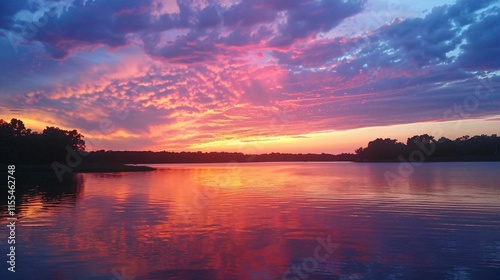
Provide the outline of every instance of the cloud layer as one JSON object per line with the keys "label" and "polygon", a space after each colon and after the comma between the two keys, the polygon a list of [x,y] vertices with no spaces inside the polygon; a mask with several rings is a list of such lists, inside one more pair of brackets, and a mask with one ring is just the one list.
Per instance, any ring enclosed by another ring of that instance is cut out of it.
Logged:
{"label": "cloud layer", "polygon": [[[81,130],[97,143],[94,148],[184,149],[197,144],[236,139],[247,141],[261,137],[294,136],[317,132],[420,122],[433,122],[464,118],[481,118],[499,114],[500,10],[496,1],[458,1],[435,7],[423,14],[410,16],[402,5],[372,5],[388,3],[356,0],[288,1],[245,0],[241,1],[208,1],[112,0],[76,1],[4,1],[0,10],[0,42],[2,66],[0,76],[0,113]],[[360,33],[339,29],[354,18],[358,24],[351,31],[366,26],[373,27]]]}

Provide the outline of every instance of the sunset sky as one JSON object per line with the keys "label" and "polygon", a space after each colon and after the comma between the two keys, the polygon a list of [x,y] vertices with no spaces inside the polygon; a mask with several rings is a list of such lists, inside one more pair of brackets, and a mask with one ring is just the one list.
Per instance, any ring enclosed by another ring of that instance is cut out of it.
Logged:
{"label": "sunset sky", "polygon": [[76,129],[85,136],[87,150],[228,151],[251,153],[284,152],[351,152],[378,137],[390,137],[405,141],[407,137],[424,133],[451,138],[467,135],[500,133],[500,2],[489,0],[430,1],[376,0],[275,0],[221,0],[217,1],[133,0],[2,0],[0,6],[0,119],[18,118],[35,131],[41,131],[47,126]]}

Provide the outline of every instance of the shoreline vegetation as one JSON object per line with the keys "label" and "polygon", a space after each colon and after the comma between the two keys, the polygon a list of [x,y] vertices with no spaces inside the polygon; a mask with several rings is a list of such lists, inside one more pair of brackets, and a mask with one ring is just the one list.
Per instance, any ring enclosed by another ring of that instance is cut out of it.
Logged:
{"label": "shoreline vegetation", "polygon": [[[149,166],[141,165],[128,165],[124,164],[102,163],[97,163],[95,164],[82,164],[72,169],[70,173],[94,173],[123,172],[129,172],[152,171],[157,169]],[[48,164],[15,164],[16,168],[16,172],[25,172],[29,173],[34,172],[54,172],[53,166]],[[2,164],[2,170],[7,170],[7,164]]]}
{"label": "shoreline vegetation", "polygon": [[368,143],[367,147],[361,147],[353,153],[331,154],[303,154],[279,153],[257,154],[247,154],[232,152],[197,152],[107,151],[103,150],[87,152],[83,135],[76,130],[65,130],[55,127],[48,127],[39,133],[26,128],[21,120],[13,119],[9,122],[0,119],[0,165],[9,165],[14,164],[19,172],[74,172],[78,173],[97,172],[118,172],[151,171],[156,169],[143,164],[194,163],[294,162],[325,161],[371,162],[401,162],[408,161],[417,162],[500,161],[500,139],[497,135],[463,136],[454,140],[443,137],[437,139],[433,136],[425,134],[411,137],[404,143],[388,138],[378,138]]}

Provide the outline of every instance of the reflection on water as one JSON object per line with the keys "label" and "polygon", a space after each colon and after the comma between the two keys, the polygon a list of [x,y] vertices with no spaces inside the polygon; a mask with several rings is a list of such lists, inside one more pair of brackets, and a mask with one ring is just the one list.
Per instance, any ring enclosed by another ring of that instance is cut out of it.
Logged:
{"label": "reflection on water", "polygon": [[[151,172],[102,174],[78,174],[70,177],[63,187],[32,174],[15,174],[31,178],[20,191],[17,251],[18,256],[17,271],[14,278],[4,270],[0,272],[0,279],[132,279],[204,279],[492,279],[500,274],[500,192],[498,187],[500,163],[426,163],[416,169],[414,174],[396,185],[389,186],[384,175],[385,171],[397,172],[397,163],[252,163],[240,164],[159,165],[159,170]],[[8,252],[5,243],[0,243],[3,252]],[[1,236],[8,236],[2,226]]]}

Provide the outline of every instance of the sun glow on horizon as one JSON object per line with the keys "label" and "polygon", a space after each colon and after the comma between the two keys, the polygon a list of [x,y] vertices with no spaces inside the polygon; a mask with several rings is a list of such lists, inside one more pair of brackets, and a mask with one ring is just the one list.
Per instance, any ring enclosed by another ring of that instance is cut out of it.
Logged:
{"label": "sun glow on horizon", "polygon": [[380,138],[389,138],[396,139],[401,142],[406,142],[406,139],[415,135],[428,134],[434,136],[437,140],[441,137],[445,137],[453,140],[462,136],[467,135],[471,136],[475,135],[488,134],[484,131],[489,131],[493,134],[500,133],[500,120],[498,116],[479,120],[462,120],[443,122],[430,122],[360,128],[340,131],[328,131],[298,135],[284,136],[256,137],[238,140],[234,139],[230,140],[224,140],[192,145],[185,150],[190,151],[200,151],[207,152],[214,151],[239,152],[252,154],[278,152],[287,153],[331,153],[335,154],[344,153],[353,153],[355,149],[366,146],[368,142]]}

